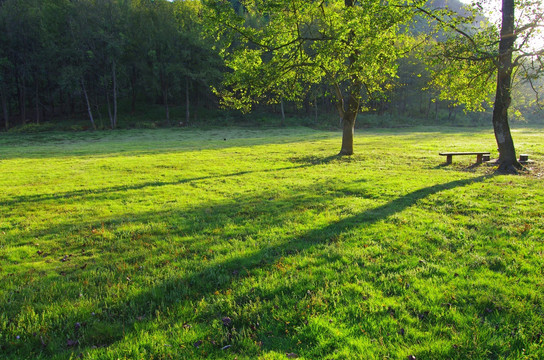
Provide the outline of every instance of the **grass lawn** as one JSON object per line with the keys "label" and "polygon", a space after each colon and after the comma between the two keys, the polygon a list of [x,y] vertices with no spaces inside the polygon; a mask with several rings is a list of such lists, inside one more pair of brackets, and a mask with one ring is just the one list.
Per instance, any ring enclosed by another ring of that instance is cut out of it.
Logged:
{"label": "grass lawn", "polygon": [[491,129],[417,128],[398,130],[360,130],[356,135],[356,156],[341,158],[333,156],[340,150],[340,134],[301,128],[276,129],[139,130],[21,135],[0,133],[0,359],[190,359],[213,358],[238,359],[409,359],[544,359],[544,166],[544,129],[518,129],[513,132],[518,151],[537,161],[530,173],[519,176],[498,176],[490,166],[471,166],[476,156],[454,157],[452,166],[444,166],[439,150],[488,151],[497,156]]}

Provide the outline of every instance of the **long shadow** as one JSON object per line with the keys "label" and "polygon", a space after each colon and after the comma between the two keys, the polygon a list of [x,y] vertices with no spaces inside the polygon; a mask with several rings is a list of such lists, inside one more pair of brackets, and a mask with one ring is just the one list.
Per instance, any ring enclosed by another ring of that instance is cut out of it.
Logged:
{"label": "long shadow", "polygon": [[[100,321],[102,326],[109,324],[115,329],[121,321],[123,329],[123,336],[115,338],[112,342],[121,341],[123,337],[135,330],[135,314],[146,314],[145,321],[153,321],[156,310],[167,308],[186,301],[195,301],[203,297],[229,288],[243,276],[251,276],[254,270],[265,268],[271,265],[283,256],[289,256],[295,253],[310,250],[314,247],[327,242],[333,237],[359,227],[370,225],[385,219],[414,205],[420,200],[437,193],[481,182],[491,177],[492,175],[454,181],[435,185],[414,191],[380,206],[362,212],[317,229],[313,229],[303,234],[289,236],[279,244],[263,247],[251,253],[223,261],[201,266],[200,269],[190,274],[168,278],[130,298],[117,302],[109,307],[101,316],[86,320],[90,323],[94,321]],[[66,315],[58,331],[66,339],[66,334],[74,333],[73,324],[87,321],[74,313]],[[306,206],[318,203],[323,199],[315,198],[309,201],[299,198],[289,210],[296,211],[298,206]],[[238,211],[238,206],[230,204],[216,210],[220,213],[232,213]],[[97,344],[83,342],[79,344],[78,351],[90,351],[92,346]],[[202,207],[189,212],[196,217],[205,213]],[[264,212],[263,217],[268,217],[265,211],[269,205],[264,204],[259,212]],[[55,351],[64,351],[68,354],[73,350],[56,348]],[[245,273],[241,275],[237,274],[240,269],[245,269]],[[9,350],[11,344],[4,344],[4,348]],[[256,197],[249,201],[259,201]],[[281,220],[276,218],[270,222]],[[40,283],[32,285],[39,287]],[[185,293],[185,298],[179,295]]]}
{"label": "long shadow", "polygon": [[234,177],[257,173],[267,173],[279,171],[299,169],[327,163],[338,158],[335,156],[322,158],[315,162],[306,162],[302,165],[290,166],[279,168],[256,170],[251,170],[219,175],[215,175],[187,178],[174,181],[167,181],[163,182],[159,181],[148,182],[132,185],[122,185],[96,189],[90,189],[78,190],[60,193],[50,194],[40,194],[17,196],[0,202],[0,206],[7,206],[17,204],[43,202],[41,201],[71,199],[85,197],[95,197],[100,194],[105,194],[125,191],[138,190],[150,187],[157,187],[179,185],[204,180]]}
{"label": "long shadow", "polygon": [[[173,129],[167,131],[162,129],[130,130],[122,130],[87,133],[60,132],[16,135],[6,134],[4,138],[0,137],[0,151],[2,147],[25,146],[35,146],[41,149],[31,153],[17,152],[0,154],[0,160],[21,159],[58,158],[66,157],[101,156],[158,154],[176,151],[198,151],[204,148],[208,150],[215,150],[260,145],[286,144],[319,139],[329,139],[337,137],[337,133],[308,129],[306,134],[302,135],[303,131],[292,134],[282,133],[285,129],[275,128],[270,136],[262,136],[262,129],[228,128],[222,129],[197,130]],[[68,154],[64,151],[53,153],[44,148],[43,144],[60,146],[65,144],[92,145],[101,141],[113,143],[112,149],[105,149],[84,151],[75,147]],[[124,146],[119,144],[127,140],[137,140],[141,137],[142,142],[137,145]],[[196,137],[202,138],[202,143],[192,140]],[[141,135],[144,133],[151,136],[150,138]],[[238,133],[244,132],[243,137]]]}

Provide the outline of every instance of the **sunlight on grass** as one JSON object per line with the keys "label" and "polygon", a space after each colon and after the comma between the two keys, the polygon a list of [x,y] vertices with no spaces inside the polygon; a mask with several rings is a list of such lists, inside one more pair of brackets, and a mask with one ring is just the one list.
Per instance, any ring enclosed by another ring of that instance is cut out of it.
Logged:
{"label": "sunlight on grass", "polygon": [[356,156],[337,158],[340,134],[303,128],[186,130],[180,129],[22,135],[0,135],[0,348],[4,359],[62,359],[79,356],[96,359],[191,358],[285,359],[287,354],[301,358],[396,358],[438,359],[543,358],[544,287],[544,189],[539,168],[543,158],[543,129],[518,129],[514,134],[519,153],[528,152],[536,162],[533,171],[523,176],[494,176],[492,166],[473,166],[473,157],[456,157],[452,166],[444,166],[439,150],[496,152],[492,131],[485,129],[424,128],[365,131],[356,136]]}

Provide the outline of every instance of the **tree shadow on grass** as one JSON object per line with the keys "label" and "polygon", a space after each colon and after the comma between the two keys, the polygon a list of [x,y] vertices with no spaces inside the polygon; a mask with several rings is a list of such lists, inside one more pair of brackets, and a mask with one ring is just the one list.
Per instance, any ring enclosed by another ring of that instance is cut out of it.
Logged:
{"label": "tree shadow on grass", "polygon": [[349,161],[349,157],[342,156],[338,155],[334,155],[326,157],[321,157],[313,155],[311,155],[307,156],[293,157],[289,159],[291,162],[296,163],[306,164],[308,166],[313,165],[317,165],[326,164],[334,160]]}
{"label": "tree shadow on grass", "polygon": [[[19,205],[27,203],[35,203],[49,201],[74,201],[83,198],[97,200],[103,199],[114,200],[125,196],[120,192],[138,190],[155,187],[170,186],[180,185],[199,181],[215,179],[223,179],[259,173],[269,173],[281,171],[301,169],[317,165],[321,165],[329,163],[335,160],[341,159],[341,157],[336,155],[322,158],[312,155],[311,160],[293,161],[295,163],[299,162],[301,165],[287,166],[278,168],[242,171],[226,174],[213,175],[181,179],[173,181],[158,181],[146,182],[130,185],[121,185],[95,189],[86,189],[50,194],[39,194],[15,196],[9,199],[0,201],[0,206],[8,206]],[[110,196],[106,194],[120,193],[118,196]],[[105,194],[108,196],[100,196]]]}
{"label": "tree shadow on grass", "polygon": [[329,162],[336,157],[324,158],[320,162],[314,163],[308,163],[300,165],[269,169],[241,171],[233,173],[180,179],[175,181],[159,181],[147,182],[131,185],[122,185],[96,189],[86,189],[50,194],[39,194],[16,196],[0,202],[0,206],[11,206],[16,204],[33,203],[45,201],[59,201],[66,200],[73,201],[82,198],[97,200],[103,199],[114,200],[125,196],[120,193],[118,197],[104,196],[99,195],[117,193],[127,191],[139,190],[152,187],[157,187],[179,185],[205,180],[216,179],[222,179],[258,173],[267,173],[279,171],[302,169],[319,164],[323,164]]}
{"label": "tree shadow on grass", "polygon": [[[211,245],[208,237],[218,228],[225,227],[234,221],[239,228],[233,235],[237,241],[244,241],[244,235],[258,236],[259,227],[280,224],[288,219],[288,215],[298,213],[303,209],[317,206],[333,199],[335,195],[317,194],[310,189],[299,189],[312,196],[293,196],[283,199],[266,200],[266,194],[238,198],[234,201],[222,204],[207,204],[187,211],[139,214],[130,221],[134,223],[148,223],[162,219],[175,219],[181,217],[188,220],[170,227],[173,233],[201,234],[203,238],[196,243],[178,243],[184,249],[178,254],[170,255],[169,260],[185,259],[195,266],[193,270],[157,278],[156,282],[131,295],[109,301],[97,300],[95,305],[102,308],[100,313],[93,316],[89,315],[90,310],[69,310],[53,323],[48,334],[28,335],[31,345],[21,346],[7,341],[1,346],[6,354],[13,354],[13,358],[26,358],[41,354],[47,357],[60,353],[68,356],[72,353],[89,352],[96,346],[107,346],[122,340],[143,324],[154,322],[158,313],[185,303],[195,303],[203,298],[228,289],[236,282],[264,271],[282,258],[303,252],[311,251],[314,247],[325,244],[349,231],[374,224],[414,205],[420,200],[437,193],[485,181],[489,175],[435,185],[414,191],[382,205],[305,232],[288,232],[281,240],[271,244],[261,242],[255,250],[245,249],[244,254],[219,261],[202,261],[190,258]],[[113,272],[116,267],[108,262],[113,253],[109,253],[105,244],[103,249],[96,254],[95,260],[88,269],[74,268],[58,291],[68,294],[78,290],[82,271],[96,271],[86,277],[97,283],[131,282],[123,279],[126,273],[115,274],[112,278],[102,278],[98,271],[100,267],[111,265]],[[26,305],[23,294],[13,294],[8,313],[11,317],[19,313],[22,307]],[[29,285],[30,291],[40,291],[51,286],[51,281],[57,281],[63,277],[53,279],[49,277],[35,280]],[[269,343],[269,349],[285,352],[293,345],[292,340]],[[247,215],[243,214],[243,207],[254,208],[254,213]],[[257,227],[248,230],[244,226],[249,220]],[[112,218],[107,223],[116,224],[124,220]],[[161,257],[150,249],[147,257]],[[241,323],[236,326],[248,329],[252,324]],[[231,237],[225,233],[220,241],[230,241]],[[169,263],[156,262],[153,264],[168,267]],[[86,324],[81,329],[76,324]],[[191,223],[196,219],[200,219],[199,223]],[[208,213],[211,206],[214,214]],[[159,239],[165,234],[156,234]],[[90,222],[81,226],[92,226]],[[60,230],[53,228],[49,231]]]}
{"label": "tree shadow on grass", "polygon": [[467,165],[461,162],[455,163],[449,163],[445,162],[440,164],[433,167],[429,167],[429,169],[437,170],[440,169],[448,169],[464,171],[471,171],[489,165],[486,163],[473,163],[467,166]]}
{"label": "tree shadow on grass", "polygon": [[[158,129],[154,130],[121,130],[90,133],[68,132],[6,135],[3,139],[0,135],[0,160],[78,157],[111,156],[132,156],[156,154],[162,154],[180,151],[220,150],[235,147],[244,147],[266,145],[278,145],[336,138],[338,133],[312,130],[305,128],[295,128],[295,133],[289,133],[287,129],[277,129],[265,133],[261,130],[254,129],[234,128],[228,129],[224,128],[213,130]],[[103,142],[112,145],[107,147],[96,147],[96,142]],[[65,145],[74,146],[68,150],[63,150]],[[2,152],[2,148],[8,148],[8,150]],[[24,147],[25,151],[17,150]],[[9,150],[15,147],[14,151]]]}

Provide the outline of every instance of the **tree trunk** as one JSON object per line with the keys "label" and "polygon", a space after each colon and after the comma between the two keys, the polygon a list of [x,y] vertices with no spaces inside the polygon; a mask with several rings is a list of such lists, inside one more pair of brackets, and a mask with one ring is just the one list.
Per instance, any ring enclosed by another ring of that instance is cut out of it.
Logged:
{"label": "tree trunk", "polygon": [[131,114],[135,114],[136,102],[136,84],[137,80],[136,78],[137,76],[135,67],[133,66],[132,68],[130,80],[131,86]]}
{"label": "tree trunk", "polygon": [[493,126],[499,152],[499,166],[498,171],[508,173],[517,173],[517,169],[523,168],[516,159],[516,154],[508,120],[508,111],[511,101],[511,81],[513,68],[512,55],[516,37],[514,33],[514,0],[502,0],[502,14],[501,37],[499,44],[499,55],[496,94],[493,112]]}
{"label": "tree trunk", "polygon": [[116,63],[114,59],[113,61],[112,66],[112,70],[113,90],[113,119],[112,128],[116,128],[117,124],[117,89],[116,68]]}
{"label": "tree trunk", "polygon": [[284,127],[285,123],[285,118],[284,105],[283,98],[280,99],[280,102],[281,116],[282,114],[280,126],[283,127]]}
{"label": "tree trunk", "polygon": [[454,113],[455,109],[455,106],[453,104],[449,104],[448,107],[448,120],[451,124],[452,120],[452,117]]}
{"label": "tree trunk", "polygon": [[6,91],[5,84],[2,83],[0,86],[0,96],[2,105],[2,109],[4,121],[5,128],[6,132],[9,128],[9,115],[8,106],[7,95]]}
{"label": "tree trunk", "polygon": [[163,99],[163,104],[165,108],[165,114],[168,125],[170,125],[170,118],[168,100],[168,85],[164,75],[161,71],[160,76],[160,80],[162,93]]}
{"label": "tree trunk", "polygon": [[26,124],[26,90],[24,82],[24,80],[20,79],[19,79],[17,88],[18,90],[18,96],[19,106],[21,121],[23,125]]}
{"label": "tree trunk", "polygon": [[318,121],[318,108],[317,99],[317,95],[314,95],[314,101],[315,117],[315,123],[319,122]]}
{"label": "tree trunk", "polygon": [[26,89],[23,83],[21,90],[20,100],[21,114],[22,125],[26,124],[27,119],[26,118]]}
{"label": "tree trunk", "polygon": [[102,129],[106,128],[104,126],[104,124],[102,114],[101,115],[100,108],[98,102],[94,104],[95,109],[98,116],[100,127]]}
{"label": "tree trunk", "polygon": [[350,89],[348,102],[347,104],[347,108],[342,114],[343,133],[342,140],[342,146],[339,155],[351,155],[354,153],[353,148],[354,134],[354,130],[356,118],[359,110],[361,85],[356,79],[351,80],[354,82]]}
{"label": "tree trunk", "polygon": [[189,125],[190,117],[190,106],[189,87],[189,79],[187,76],[186,81],[186,104],[186,119],[185,126],[187,126]]}
{"label": "tree trunk", "polygon": [[356,114],[346,112],[342,120],[343,126],[342,142],[342,146],[339,155],[351,155],[354,153],[353,148],[354,132],[355,120]]}
{"label": "tree trunk", "polygon": [[109,99],[109,95],[106,90],[106,101],[108,113],[108,115],[110,122],[110,126],[113,131],[114,128],[114,121],[112,113]]}
{"label": "tree trunk", "polygon": [[[50,103],[51,112],[50,110],[51,117],[55,117],[56,108],[55,105],[55,94],[53,90],[52,91],[53,87],[51,84],[50,80],[48,80],[48,95],[49,93],[48,100],[49,105]],[[48,119],[49,117],[44,108],[43,117],[44,121]]]}
{"label": "tree trunk", "polygon": [[[64,95],[62,88],[60,88],[59,91],[59,101],[60,115],[64,115],[65,111],[65,103],[63,93]],[[55,115],[54,113],[53,115]]]}
{"label": "tree trunk", "polygon": [[92,125],[93,129],[96,130],[96,127],[92,113],[91,106],[85,86],[83,80],[81,80],[81,84],[83,91],[87,107],[88,114]]}
{"label": "tree trunk", "polygon": [[35,107],[36,115],[35,113],[36,119],[36,124],[39,124],[40,122],[40,117],[39,98],[39,87],[37,82],[36,81],[35,90]]}
{"label": "tree trunk", "polygon": [[163,99],[165,110],[166,119],[168,124],[170,125],[170,116],[169,111],[168,96],[168,92],[166,87],[164,90],[163,88]]}
{"label": "tree trunk", "polygon": [[[75,100],[73,96],[71,95],[69,95],[70,107],[70,114],[73,115],[74,115],[76,111],[75,108]],[[84,90],[86,99],[88,103],[88,101],[88,99],[84,85],[83,86]],[[90,109],[90,105],[88,104],[88,108]]]}
{"label": "tree trunk", "polygon": [[308,97],[309,96],[305,96],[303,100],[304,109],[305,113],[305,115],[309,115],[310,113],[310,101]]}

